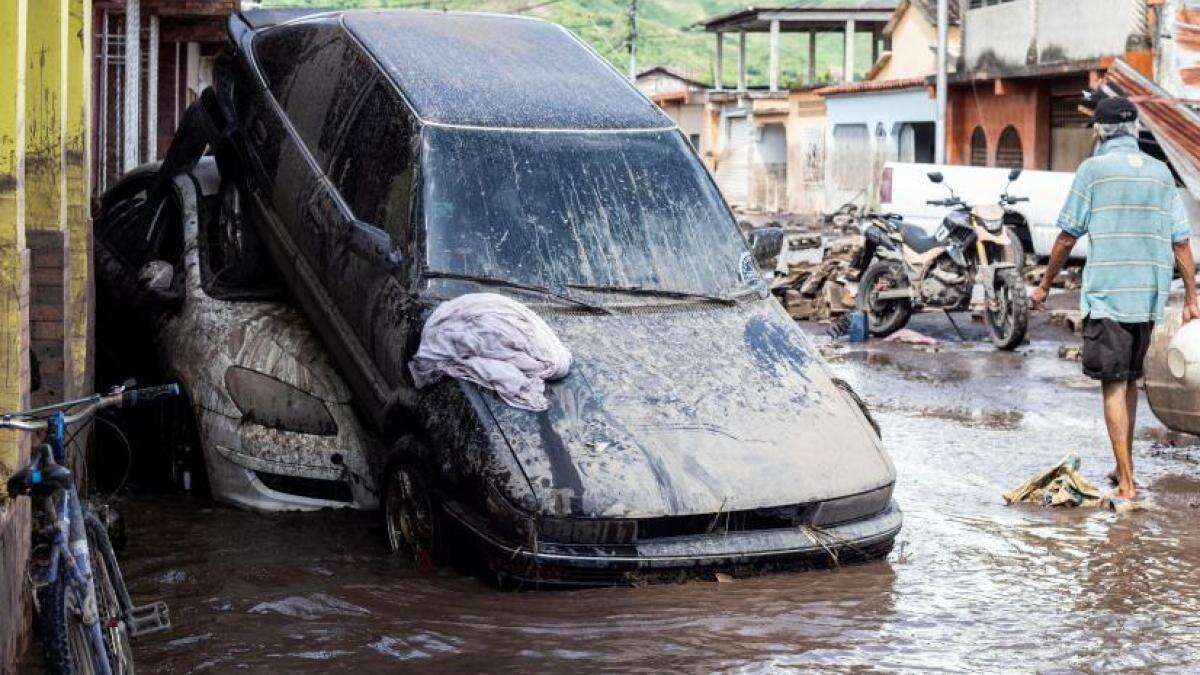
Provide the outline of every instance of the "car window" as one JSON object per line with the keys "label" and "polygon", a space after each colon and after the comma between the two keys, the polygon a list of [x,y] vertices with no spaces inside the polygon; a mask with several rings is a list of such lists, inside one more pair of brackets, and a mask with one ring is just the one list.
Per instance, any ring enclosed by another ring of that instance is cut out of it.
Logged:
{"label": "car window", "polygon": [[255,52],[271,91],[309,150],[322,168],[326,168],[335,143],[349,116],[365,89],[377,74],[377,68],[366,58],[338,24],[328,22],[284,26],[267,32],[255,39]]}
{"label": "car window", "polygon": [[411,198],[413,163],[411,138],[412,124],[409,113],[391,87],[380,78],[371,86],[344,132],[339,151],[330,169],[331,179],[357,219],[385,229],[400,243],[408,239],[409,212]]}

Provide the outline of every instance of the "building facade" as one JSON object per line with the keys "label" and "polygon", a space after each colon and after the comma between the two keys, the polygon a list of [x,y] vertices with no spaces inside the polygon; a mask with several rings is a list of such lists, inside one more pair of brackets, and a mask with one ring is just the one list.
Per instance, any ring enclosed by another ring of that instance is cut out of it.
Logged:
{"label": "building facade", "polygon": [[1118,57],[1149,75],[1153,69],[1153,30],[1158,4],[1142,0],[965,0],[963,7],[963,51],[957,74],[951,78],[947,116],[949,162],[983,166],[1072,171],[1091,153],[1093,144],[1089,116],[1080,110],[1085,89],[1095,88],[1104,70]]}
{"label": "building facade", "polygon": [[[837,72],[840,82],[852,82],[866,74],[887,46],[883,32],[900,0],[810,0],[785,8],[748,8],[708,19],[702,25],[716,36],[716,75],[713,88],[708,94],[706,125],[701,140],[701,154],[708,160],[726,200],[737,210],[817,214],[827,209],[825,189],[827,138],[826,101],[814,91],[833,82],[821,80],[822,73]],[[751,87],[747,81],[746,44],[747,34],[766,33],[769,43],[766,86]],[[782,83],[780,41],[802,39],[808,50],[799,82]],[[819,63],[818,36],[837,35],[843,47],[837,67]],[[736,37],[737,80],[729,88],[722,78],[725,60],[726,33]],[[869,60],[859,54],[865,40]]]}
{"label": "building facade", "polygon": [[672,118],[694,146],[699,150],[704,129],[706,95],[710,85],[691,79],[664,67],[655,67],[638,74],[635,80],[636,87]]}
{"label": "building facade", "polygon": [[[936,138],[936,93],[926,80],[936,72],[937,25],[935,0],[902,0],[882,32],[888,46],[862,81],[824,88],[817,91],[825,100],[828,121],[826,143],[830,149],[825,175],[826,200],[831,208],[850,203],[863,207],[874,207],[878,201],[879,182],[884,164],[889,161],[930,163],[934,161]],[[951,3],[948,54],[957,58],[961,43],[960,18],[957,3]]]}

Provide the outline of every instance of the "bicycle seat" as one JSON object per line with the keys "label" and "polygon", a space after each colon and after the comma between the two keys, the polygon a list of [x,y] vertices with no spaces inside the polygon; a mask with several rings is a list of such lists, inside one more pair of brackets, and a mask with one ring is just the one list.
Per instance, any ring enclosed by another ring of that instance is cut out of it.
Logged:
{"label": "bicycle seat", "polygon": [[44,469],[33,465],[26,466],[15,472],[8,480],[6,484],[7,491],[10,498],[27,495],[40,496],[50,495],[57,491],[71,488],[72,479],[70,469],[58,464],[52,464]]}
{"label": "bicycle seat", "polygon": [[927,252],[939,245],[937,238],[927,234],[922,228],[906,223],[899,223],[903,242],[916,253],[922,254]]}

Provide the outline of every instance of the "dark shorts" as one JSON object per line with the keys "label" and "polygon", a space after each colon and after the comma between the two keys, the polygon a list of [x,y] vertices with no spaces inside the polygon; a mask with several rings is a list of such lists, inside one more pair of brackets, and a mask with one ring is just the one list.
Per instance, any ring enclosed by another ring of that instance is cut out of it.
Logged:
{"label": "dark shorts", "polygon": [[1128,381],[1143,377],[1143,363],[1149,347],[1154,326],[1154,322],[1132,323],[1121,323],[1107,318],[1093,319],[1089,317],[1085,321],[1083,331],[1082,361],[1084,375],[1102,381]]}

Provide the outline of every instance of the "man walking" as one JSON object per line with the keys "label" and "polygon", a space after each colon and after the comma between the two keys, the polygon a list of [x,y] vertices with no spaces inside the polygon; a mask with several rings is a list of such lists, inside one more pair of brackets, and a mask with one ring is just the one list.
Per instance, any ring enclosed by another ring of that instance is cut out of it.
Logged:
{"label": "man walking", "polygon": [[1155,321],[1161,321],[1175,267],[1180,271],[1185,289],[1182,322],[1200,317],[1193,259],[1189,245],[1190,226],[1172,174],[1165,164],[1139,151],[1137,140],[1137,108],[1125,98],[1114,97],[1102,100],[1096,108],[1094,128],[1101,142],[1095,155],[1079,167],[1069,196],[1057,223],[1061,230],[1053,246],[1050,261],[1040,285],[1030,293],[1034,307],[1043,308],[1051,286],[1079,237],[1089,235],[1080,307],[1084,318],[1082,358],[1084,374],[1102,382],[1104,415],[1116,462],[1117,494],[1131,500],[1136,496],[1133,472],[1132,446],[1137,404],[1137,380],[1143,376],[1143,364]]}

